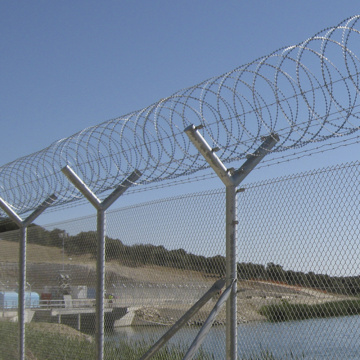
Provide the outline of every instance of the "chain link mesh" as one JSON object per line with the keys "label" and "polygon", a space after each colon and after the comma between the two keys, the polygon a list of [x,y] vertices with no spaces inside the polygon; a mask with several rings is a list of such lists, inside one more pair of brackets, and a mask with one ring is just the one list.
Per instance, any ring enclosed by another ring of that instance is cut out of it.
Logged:
{"label": "chain link mesh", "polygon": [[[356,359],[360,358],[359,332],[360,296],[359,259],[360,163],[356,162],[257,183],[244,185],[245,191],[238,194],[238,339],[239,359]],[[106,287],[105,316],[105,359],[137,359],[209,289],[214,282],[225,275],[225,191],[221,189],[171,198],[109,211],[106,218],[107,228],[105,281]],[[27,316],[32,318],[26,329],[26,355],[28,359],[88,359],[94,357],[96,262],[96,217],[92,216],[49,225],[29,227],[27,254]],[[17,290],[18,272],[18,234],[17,230],[0,233],[1,294],[4,298]],[[171,341],[166,353],[160,352],[157,359],[177,359],[187,349],[219,297],[217,293]],[[223,308],[196,359],[222,359],[225,353],[225,310]],[[9,358],[17,358],[17,329],[15,323],[1,321],[2,351]],[[16,320],[16,312],[3,300],[1,304],[2,320],[6,317]]]}
{"label": "chain link mesh", "polygon": [[238,206],[239,216],[238,266],[239,284],[239,317],[248,320],[252,318],[256,320],[267,319],[271,324],[250,326],[250,333],[247,326],[242,327],[239,336],[241,354],[255,353],[259,348],[265,351],[270,349],[275,357],[317,359],[355,359],[360,357],[360,349],[358,341],[359,329],[360,282],[359,273],[360,260],[359,239],[360,172],[359,163],[352,163],[250,185],[239,196]]}
{"label": "chain link mesh", "polygon": [[[0,358],[6,359],[5,353],[9,359],[14,359],[18,358],[18,352],[19,336],[17,318],[18,301],[17,286],[19,266],[18,258],[19,248],[19,237],[16,231],[10,233],[6,233],[7,242],[2,241],[4,238],[2,233],[0,237],[0,254],[1,258],[0,267],[0,309],[1,313],[0,322],[0,331],[1,343],[6,346],[6,353],[3,345],[1,347]],[[9,319],[15,320],[10,324]]]}

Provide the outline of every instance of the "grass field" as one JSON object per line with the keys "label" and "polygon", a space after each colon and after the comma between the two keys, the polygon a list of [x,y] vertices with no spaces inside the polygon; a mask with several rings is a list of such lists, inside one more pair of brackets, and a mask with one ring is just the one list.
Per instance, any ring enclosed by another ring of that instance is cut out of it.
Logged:
{"label": "grass field", "polygon": [[335,301],[309,305],[307,304],[291,304],[285,301],[280,304],[276,304],[267,306],[263,306],[260,310],[260,313],[266,317],[270,322],[277,322],[318,318],[341,317],[343,316],[360,315],[360,300],[353,300],[347,300]]}

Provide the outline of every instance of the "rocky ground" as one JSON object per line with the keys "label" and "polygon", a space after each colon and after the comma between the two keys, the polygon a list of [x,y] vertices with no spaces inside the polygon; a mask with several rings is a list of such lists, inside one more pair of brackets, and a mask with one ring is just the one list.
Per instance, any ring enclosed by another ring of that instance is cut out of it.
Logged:
{"label": "rocky ground", "polygon": [[[246,323],[265,320],[265,317],[259,314],[259,311],[262,306],[276,304],[285,301],[292,303],[314,304],[345,299],[349,297],[329,294],[311,289],[259,281],[239,281],[238,286],[238,298],[237,315],[238,323]],[[145,307],[139,308],[136,312],[137,319],[151,323],[170,325],[175,322],[189,309],[190,305],[177,305],[175,304],[171,306]],[[188,325],[201,325],[206,319],[217,301],[217,297],[212,298],[188,323]],[[224,325],[226,321],[225,305],[217,317],[214,325]]]}

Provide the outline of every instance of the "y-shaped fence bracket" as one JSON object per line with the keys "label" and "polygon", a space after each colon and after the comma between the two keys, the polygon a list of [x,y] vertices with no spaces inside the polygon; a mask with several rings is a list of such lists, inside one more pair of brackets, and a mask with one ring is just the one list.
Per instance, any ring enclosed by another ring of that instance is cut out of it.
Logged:
{"label": "y-shaped fence bracket", "polygon": [[142,174],[137,169],[126,179],[105,199],[101,202],[96,196],[88,187],[69,166],[65,166],[62,171],[73,184],[97,210],[97,253],[96,274],[97,278],[96,293],[96,346],[96,352],[97,360],[103,360],[104,352],[104,306],[105,284],[105,238],[106,234],[105,227],[105,212],[125,191],[139,179]]}
{"label": "y-shaped fence bracket", "polygon": [[215,153],[216,149],[211,148],[198,130],[202,128],[202,126],[197,127],[193,125],[189,125],[184,131],[197,149],[203,156],[215,172],[226,186],[226,286],[233,284],[231,292],[226,307],[226,360],[237,360],[237,304],[236,300],[237,290],[237,256],[236,252],[237,238],[237,224],[236,203],[237,187],[273,147],[279,139],[278,135],[273,133],[263,139],[262,145],[252,154],[250,154],[244,164],[237,170],[232,169],[227,169]]}
{"label": "y-shaped fence bracket", "polygon": [[27,231],[27,227],[48,207],[58,198],[54,195],[52,195],[44,201],[37,209],[24,220],[22,220],[5,200],[0,197],[0,206],[7,215],[19,226],[20,230],[19,259],[19,274],[18,311],[19,337],[19,356],[20,360],[25,360],[25,296],[26,274],[26,251]]}

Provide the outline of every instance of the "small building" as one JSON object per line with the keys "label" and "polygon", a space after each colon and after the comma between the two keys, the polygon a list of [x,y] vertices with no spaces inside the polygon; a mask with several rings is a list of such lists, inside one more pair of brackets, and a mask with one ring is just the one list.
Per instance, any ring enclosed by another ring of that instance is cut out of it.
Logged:
{"label": "small building", "polygon": [[[18,293],[13,291],[6,291],[4,292],[0,292],[0,309],[17,309],[18,307]],[[39,307],[39,303],[40,297],[38,293],[34,292],[25,292],[25,308],[37,308]]]}
{"label": "small building", "polygon": [[17,309],[18,307],[18,293],[11,291],[7,291],[3,292],[0,292],[0,308],[3,309]]}
{"label": "small building", "polygon": [[87,291],[87,298],[90,299],[95,299],[96,297],[96,289],[94,288],[88,288]]}
{"label": "small building", "polygon": [[25,308],[37,308],[39,307],[39,303],[40,297],[38,293],[34,292],[25,292]]}
{"label": "small building", "polygon": [[86,299],[87,297],[87,286],[71,286],[70,288],[70,292],[73,299]]}

